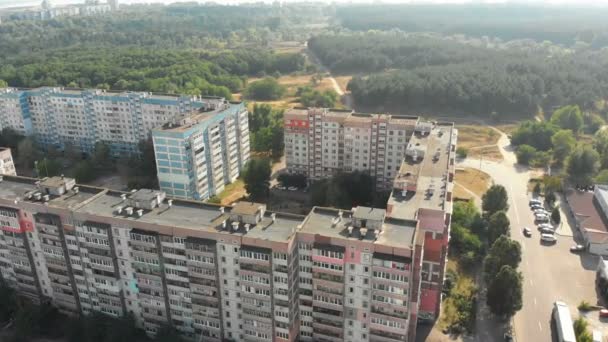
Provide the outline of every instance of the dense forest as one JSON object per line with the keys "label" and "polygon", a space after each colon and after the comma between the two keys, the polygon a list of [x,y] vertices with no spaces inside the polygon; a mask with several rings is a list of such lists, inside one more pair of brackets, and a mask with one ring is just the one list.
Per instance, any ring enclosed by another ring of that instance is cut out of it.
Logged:
{"label": "dense forest", "polygon": [[13,56],[23,53],[39,52],[57,48],[90,46],[94,47],[123,46],[153,47],[162,49],[171,48],[222,49],[248,44],[252,46],[266,45],[271,41],[304,40],[311,30],[302,30],[302,24],[314,23],[324,18],[323,7],[301,5],[277,6],[259,4],[248,6],[201,5],[183,3],[167,6],[157,5],[141,6],[122,6],[120,11],[108,15],[60,18],[43,21],[16,21],[4,20],[0,28],[0,57]]}
{"label": "dense forest", "polygon": [[348,73],[374,73],[368,76],[356,77],[348,84],[357,104],[374,108],[389,109],[404,106],[415,109],[445,110],[489,114],[496,111],[498,115],[529,114],[535,112],[539,106],[548,109],[567,104],[577,104],[588,109],[597,100],[605,97],[608,92],[608,51],[587,49],[577,50],[562,49],[551,44],[508,44],[494,45],[476,41],[452,39],[429,34],[409,34],[395,31],[379,32],[327,34],[311,38],[308,46],[324,64],[334,71]]}
{"label": "dense forest", "polygon": [[55,86],[59,85],[84,88],[95,87],[119,90],[148,91],[170,93],[183,93],[224,96],[230,99],[231,93],[240,91],[243,87],[247,75],[256,75],[270,73],[288,73],[300,70],[304,67],[304,58],[299,54],[276,54],[261,50],[240,50],[209,53],[189,51],[158,50],[126,47],[100,50],[95,48],[58,50],[19,58],[6,58],[0,68],[0,78],[12,86],[21,87]]}
{"label": "dense forest", "polygon": [[353,30],[382,30],[399,29],[410,32],[435,32],[448,35],[461,34],[476,37],[495,37],[504,41],[524,39],[530,39],[540,42],[547,40],[557,44],[571,45],[577,42],[582,42],[598,48],[608,45],[608,23],[605,18],[608,14],[605,8],[592,6],[583,7],[569,6],[538,6],[518,4],[472,4],[462,5],[458,4],[426,5],[399,4],[385,5],[351,5],[337,7],[336,16],[344,27]]}
{"label": "dense forest", "polygon": [[303,70],[306,61],[300,53],[274,53],[268,47],[272,42],[290,39],[304,40],[309,31],[297,28],[306,20],[314,21],[323,16],[319,8],[293,5],[282,8],[264,5],[248,6],[233,6],[177,4],[169,6],[128,6],[111,15],[60,18],[44,21],[5,21],[0,26],[0,79],[15,87],[64,86],[88,88],[97,87],[106,89],[198,94],[230,97],[231,93],[243,91],[248,76],[278,75]]}

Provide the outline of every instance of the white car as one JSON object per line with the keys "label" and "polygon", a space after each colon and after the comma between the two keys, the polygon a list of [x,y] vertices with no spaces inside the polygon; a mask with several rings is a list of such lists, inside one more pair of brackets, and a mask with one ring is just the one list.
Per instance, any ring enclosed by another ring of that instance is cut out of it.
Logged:
{"label": "white car", "polygon": [[541,214],[548,215],[548,212],[544,209],[535,209],[534,212],[536,214]]}
{"label": "white car", "polygon": [[547,228],[541,228],[540,230],[542,234],[549,234],[553,235],[555,233],[553,229]]}
{"label": "white car", "polygon": [[290,191],[297,191],[298,189],[297,187],[293,186],[286,188]]}
{"label": "white car", "polygon": [[286,190],[286,187],[281,185],[280,185],[276,187],[278,188],[276,189],[282,190]]}
{"label": "white car", "polygon": [[540,229],[545,228],[551,229],[555,228],[550,224],[546,223],[542,223],[538,225],[539,230]]}
{"label": "white car", "polygon": [[541,234],[541,238],[540,236],[541,241],[547,242],[551,242],[552,243],[557,241],[555,240],[557,240],[555,236],[551,234]]}

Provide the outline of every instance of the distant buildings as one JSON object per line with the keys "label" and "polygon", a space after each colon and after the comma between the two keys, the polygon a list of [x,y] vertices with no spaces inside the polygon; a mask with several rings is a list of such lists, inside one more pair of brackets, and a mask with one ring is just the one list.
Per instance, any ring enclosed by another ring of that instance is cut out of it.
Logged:
{"label": "distant buildings", "polygon": [[43,0],[40,7],[17,8],[4,10],[0,15],[5,20],[46,20],[59,17],[76,16],[84,16],[97,15],[114,11],[118,9],[118,0],[109,0],[106,2],[102,2],[98,0],[85,0],[83,4],[60,6],[53,6],[50,0]]}
{"label": "distant buildings", "polygon": [[17,175],[12,156],[11,150],[8,148],[0,147],[0,175]]}
{"label": "distant buildings", "polygon": [[44,87],[33,89],[0,88],[0,129],[11,128],[22,134],[33,137],[43,146],[51,146],[62,150],[68,145],[87,153],[92,152],[96,142],[104,142],[110,146],[112,152],[116,155],[136,152],[139,141],[150,138],[151,129],[198,109],[210,110],[224,100],[216,98],[206,98],[194,96],[162,95],[140,92],[114,92],[94,89],[78,90],[55,87]]}

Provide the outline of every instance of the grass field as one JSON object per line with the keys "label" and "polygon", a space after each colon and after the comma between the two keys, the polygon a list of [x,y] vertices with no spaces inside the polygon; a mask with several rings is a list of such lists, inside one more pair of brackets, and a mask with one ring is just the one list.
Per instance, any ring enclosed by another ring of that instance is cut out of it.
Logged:
{"label": "grass field", "polygon": [[[277,108],[284,109],[302,105],[299,100],[295,95],[299,87],[310,86],[319,91],[330,90],[334,90],[333,85],[329,77],[325,77],[313,87],[312,78],[315,74],[293,74],[291,75],[285,75],[278,78],[278,82],[282,85],[286,87],[286,94],[282,99],[274,101],[252,101],[250,102],[263,103],[267,103]],[[335,78],[342,89],[346,89],[346,85],[353,76],[340,76]],[[233,96],[233,100],[238,101],[243,100],[242,94],[236,92]],[[261,78],[249,78],[247,83],[251,83]],[[342,103],[337,103],[335,108],[343,108]]]}
{"label": "grass field", "polygon": [[486,126],[472,125],[459,125],[455,127],[458,129],[458,147],[462,147],[468,150],[468,156],[474,158],[479,158],[495,160],[502,160],[502,155],[497,145],[497,143],[500,137],[500,134],[491,128]]}
{"label": "grass field", "polygon": [[[455,187],[455,196],[459,198],[472,198],[471,194],[462,189],[458,189],[457,185],[458,186],[463,187],[467,189],[475,194],[479,197],[482,197],[483,195],[491,185],[491,177],[486,173],[482,171],[476,169],[470,168],[465,168],[456,170],[455,181],[457,183]],[[463,197],[457,196],[461,193]]]}

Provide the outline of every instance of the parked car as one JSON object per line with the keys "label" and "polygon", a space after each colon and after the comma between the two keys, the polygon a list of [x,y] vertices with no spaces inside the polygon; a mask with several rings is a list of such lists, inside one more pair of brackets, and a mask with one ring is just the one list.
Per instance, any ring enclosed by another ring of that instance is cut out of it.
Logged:
{"label": "parked car", "polygon": [[534,212],[534,214],[539,214],[546,215],[550,214],[544,209],[535,209]]}
{"label": "parked car", "polygon": [[542,205],[542,201],[539,199],[531,199],[529,202],[529,206],[538,205]]}
{"label": "parked car", "polygon": [[281,185],[278,185],[276,188],[280,190],[286,190],[286,187]]}
{"label": "parked car", "polygon": [[570,251],[573,252],[581,252],[585,250],[585,246],[580,244],[578,244],[570,247]]}
{"label": "parked car", "polygon": [[553,229],[545,228],[541,228],[540,230],[542,234],[549,234],[553,235],[555,233]]}
{"label": "parked car", "polygon": [[528,227],[524,227],[523,230],[523,235],[527,237],[530,237],[531,235],[531,231]]}
{"label": "parked car", "polygon": [[604,318],[608,318],[608,309],[601,309],[599,312],[599,317]]}
{"label": "parked car", "polygon": [[541,238],[540,236],[541,241],[552,243],[555,243],[557,239],[556,238],[554,235],[550,234],[541,234]]}
{"label": "parked car", "polygon": [[540,223],[538,226],[539,231],[542,228],[554,229],[554,228],[551,224],[547,223]]}
{"label": "parked car", "polygon": [[298,189],[298,188],[294,186],[291,186],[287,188],[289,191],[297,191]]}

